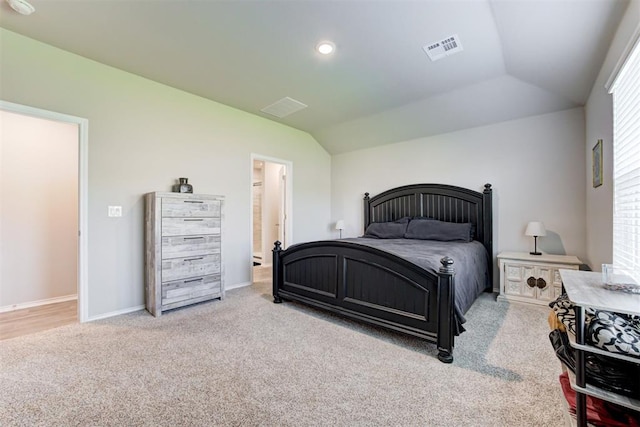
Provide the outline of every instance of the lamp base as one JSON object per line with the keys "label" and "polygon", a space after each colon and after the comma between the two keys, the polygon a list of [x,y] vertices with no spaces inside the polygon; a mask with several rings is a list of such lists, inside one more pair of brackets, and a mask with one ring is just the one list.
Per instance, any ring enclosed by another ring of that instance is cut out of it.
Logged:
{"label": "lamp base", "polygon": [[540,252],[530,252],[531,255],[542,255],[542,253]]}

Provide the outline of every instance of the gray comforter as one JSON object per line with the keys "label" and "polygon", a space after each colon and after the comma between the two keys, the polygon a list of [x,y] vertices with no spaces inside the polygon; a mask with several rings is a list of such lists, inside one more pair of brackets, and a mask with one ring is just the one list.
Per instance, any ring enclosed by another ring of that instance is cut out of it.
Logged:
{"label": "gray comforter", "polygon": [[401,239],[379,239],[363,238],[351,238],[342,240],[372,247],[401,257],[436,275],[441,265],[440,261],[444,256],[448,256],[454,260],[455,278],[455,304],[458,333],[465,331],[461,325],[465,322],[464,315],[476,299],[486,288],[489,284],[489,270],[488,254],[484,246],[479,241],[465,242],[445,242],[429,240]]}

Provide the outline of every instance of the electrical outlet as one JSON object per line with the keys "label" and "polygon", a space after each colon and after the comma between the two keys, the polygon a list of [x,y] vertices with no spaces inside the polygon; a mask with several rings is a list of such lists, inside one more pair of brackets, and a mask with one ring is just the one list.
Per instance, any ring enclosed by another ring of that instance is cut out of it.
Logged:
{"label": "electrical outlet", "polygon": [[120,206],[108,206],[108,216],[111,217],[121,217],[122,215],[122,207]]}

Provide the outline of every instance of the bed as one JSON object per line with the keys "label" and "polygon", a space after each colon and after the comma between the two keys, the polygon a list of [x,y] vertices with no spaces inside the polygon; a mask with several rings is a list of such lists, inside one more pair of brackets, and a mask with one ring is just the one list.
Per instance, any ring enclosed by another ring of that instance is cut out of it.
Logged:
{"label": "bed", "polygon": [[[468,224],[472,231],[470,241],[462,243],[409,239],[385,239],[357,238],[309,242],[294,245],[284,250],[277,241],[273,251],[273,295],[275,304],[287,300],[297,301],[384,328],[418,337],[437,344],[439,361],[450,364],[453,360],[454,337],[463,331],[464,313],[483,290],[492,290],[492,190],[490,184],[486,184],[482,192],[444,184],[416,184],[391,189],[372,197],[364,193],[364,233],[378,226],[411,219],[453,223],[455,227]],[[485,263],[484,273],[473,270],[470,264]],[[473,254],[465,253],[467,247],[472,249]]]}

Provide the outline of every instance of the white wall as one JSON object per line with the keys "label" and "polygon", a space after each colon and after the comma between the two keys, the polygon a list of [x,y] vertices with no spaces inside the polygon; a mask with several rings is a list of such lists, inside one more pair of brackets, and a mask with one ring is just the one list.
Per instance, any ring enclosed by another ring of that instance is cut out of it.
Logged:
{"label": "white wall", "polygon": [[[326,238],[330,214],[330,156],[309,134],[95,62],[0,28],[0,68],[0,99],[11,102],[87,118],[89,122],[89,199],[88,204],[89,318],[143,305],[143,194],[152,191],[168,191],[178,177],[188,177],[196,193],[226,195],[224,235],[225,281],[230,286],[249,282],[252,254],[252,238],[250,234],[251,190],[251,153],[293,161],[293,242]],[[107,218],[107,205],[123,205],[123,218]]]}
{"label": "white wall", "polygon": [[[613,170],[613,109],[612,98],[605,87],[606,83],[640,25],[640,1],[632,0],[629,5],[618,29],[585,107],[586,125],[585,154],[586,176],[585,184],[586,188],[587,253],[586,258],[594,270],[600,271],[602,263],[611,263],[613,251],[613,188],[612,184]],[[598,139],[603,139],[603,185],[593,189],[591,168],[592,162],[592,149]]]}
{"label": "white wall", "polygon": [[258,256],[261,261],[264,257],[262,230],[262,215],[264,177],[262,162],[254,160],[253,175],[253,185],[254,183],[253,192],[253,247],[254,257]]}
{"label": "white wall", "polygon": [[432,137],[424,138],[333,156],[332,163],[332,220],[344,218],[346,227],[343,235],[347,237],[362,235],[363,214],[362,197],[366,191],[373,195],[397,186],[418,183],[439,183],[455,185],[482,191],[485,183],[492,183],[494,200],[494,249],[497,253],[501,251],[529,251],[533,249],[532,238],[523,236],[527,222],[533,220],[543,221],[548,231],[547,237],[539,238],[539,248],[547,253],[576,255],[582,259],[585,255],[584,129],[583,109],[580,108],[490,125]]}
{"label": "white wall", "polygon": [[0,307],[5,307],[77,294],[78,178],[78,125],[57,122],[0,111],[0,241]]}

